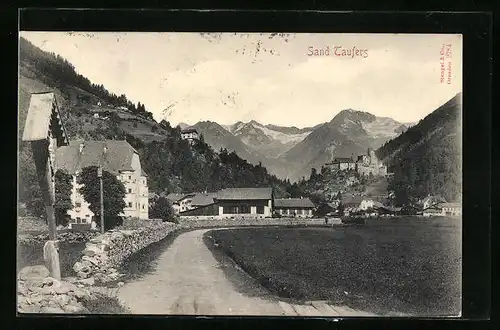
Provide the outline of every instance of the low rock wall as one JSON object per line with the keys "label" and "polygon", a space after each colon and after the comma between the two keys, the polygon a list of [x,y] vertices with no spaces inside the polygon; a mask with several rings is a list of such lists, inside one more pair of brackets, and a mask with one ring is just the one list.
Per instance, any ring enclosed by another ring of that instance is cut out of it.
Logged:
{"label": "low rock wall", "polygon": [[92,239],[87,243],[81,260],[75,263],[73,269],[82,284],[90,286],[96,283],[103,284],[107,284],[111,282],[117,282],[121,277],[117,270],[118,266],[129,256],[151,244],[161,240],[171,233],[177,230],[179,226],[173,223],[147,220],[147,225],[134,229],[117,229],[111,230]]}
{"label": "low rock wall", "polygon": [[324,224],[324,219],[293,218],[244,218],[224,219],[192,217],[180,217],[179,225],[184,228],[222,227],[235,227],[258,226],[276,226],[299,225],[313,225]]}

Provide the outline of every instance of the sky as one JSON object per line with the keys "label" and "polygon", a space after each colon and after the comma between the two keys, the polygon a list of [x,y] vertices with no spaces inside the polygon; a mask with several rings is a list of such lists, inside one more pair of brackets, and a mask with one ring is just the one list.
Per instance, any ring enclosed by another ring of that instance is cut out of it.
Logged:
{"label": "sky", "polygon": [[288,34],[283,35],[228,33],[203,34],[197,33],[105,32],[23,32],[19,34],[41,49],[59,54],[73,64],[78,72],[97,84],[102,84],[109,91],[118,95],[125,94],[130,101],[143,103],[158,121],[166,119],[175,125],[181,122],[189,124],[207,120],[227,125],[240,121],[256,120],[261,123],[285,126],[308,127],[329,121],[344,108],[369,112],[379,117],[390,117],[402,123],[417,122],[462,90],[462,36],[450,34]]}

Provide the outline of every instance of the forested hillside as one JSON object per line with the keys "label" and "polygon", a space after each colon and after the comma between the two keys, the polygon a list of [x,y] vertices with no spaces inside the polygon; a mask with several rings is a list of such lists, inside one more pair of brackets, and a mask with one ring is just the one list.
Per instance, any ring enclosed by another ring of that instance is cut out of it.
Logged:
{"label": "forested hillside", "polygon": [[[117,96],[109,92],[101,85],[96,85],[78,73],[72,65],[60,56],[42,51],[24,39],[20,37],[19,112],[19,133],[23,132],[31,93],[50,91],[55,93],[68,134],[71,139],[112,139],[127,140],[140,153],[142,165],[148,176],[150,190],[158,192],[162,191],[173,192],[211,191],[228,187],[248,187],[273,186],[277,196],[286,198],[288,183],[270,175],[263,166],[250,164],[233,153],[222,150],[214,151],[203,140],[193,146],[182,140],[179,127],[173,127],[166,121],[156,122],[142,104],[133,105],[125,95]],[[19,143],[19,201],[25,204],[30,212],[37,215],[43,214],[40,191],[36,180],[34,165],[28,143]]]}
{"label": "forested hillside", "polygon": [[397,204],[408,204],[429,194],[442,196],[449,201],[461,201],[461,195],[461,93],[460,93],[399,136],[385,144],[377,150],[377,154],[388,166],[389,172],[395,173],[388,188],[395,192]]}

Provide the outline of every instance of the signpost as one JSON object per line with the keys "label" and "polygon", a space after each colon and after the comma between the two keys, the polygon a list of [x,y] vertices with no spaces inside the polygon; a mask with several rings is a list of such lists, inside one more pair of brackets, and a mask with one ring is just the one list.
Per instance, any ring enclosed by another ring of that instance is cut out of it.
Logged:
{"label": "signpost", "polygon": [[49,239],[44,246],[44,259],[52,277],[60,280],[60,272],[56,223],[54,208],[55,200],[55,172],[54,167],[55,151],[58,147],[69,144],[66,132],[63,125],[54,93],[50,92],[48,93],[35,93],[31,95],[30,103],[22,139],[22,141],[31,142],[32,151],[37,173],[39,183],[42,193],[45,206],[47,221],[49,228]]}

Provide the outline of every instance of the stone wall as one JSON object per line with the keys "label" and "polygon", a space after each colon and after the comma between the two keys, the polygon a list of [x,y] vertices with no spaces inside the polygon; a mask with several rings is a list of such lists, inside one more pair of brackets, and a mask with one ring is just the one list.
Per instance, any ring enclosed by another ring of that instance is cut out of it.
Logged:
{"label": "stone wall", "polygon": [[298,218],[243,218],[243,217],[231,219],[218,219],[216,218],[212,219],[209,217],[205,218],[195,217],[181,217],[179,221],[179,226],[183,228],[194,228],[217,227],[264,226],[303,225],[313,225],[324,224],[324,219]]}
{"label": "stone wall", "polygon": [[118,273],[117,269],[124,260],[134,253],[153,243],[158,242],[180,227],[173,223],[150,220],[143,220],[144,225],[134,229],[123,229],[123,227],[111,230],[92,239],[87,243],[81,260],[74,264],[73,269],[82,284],[90,286],[96,284],[106,284],[119,281],[122,274]]}

